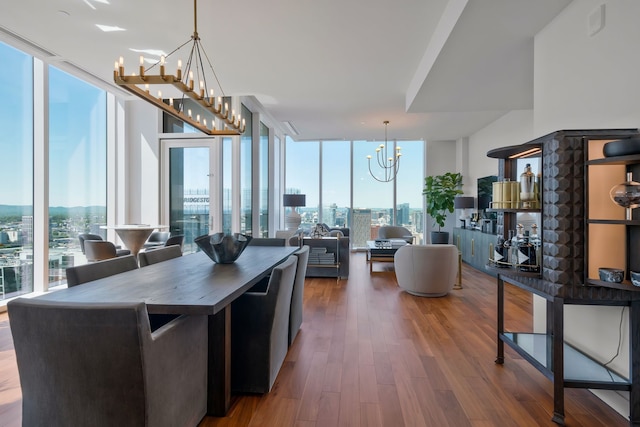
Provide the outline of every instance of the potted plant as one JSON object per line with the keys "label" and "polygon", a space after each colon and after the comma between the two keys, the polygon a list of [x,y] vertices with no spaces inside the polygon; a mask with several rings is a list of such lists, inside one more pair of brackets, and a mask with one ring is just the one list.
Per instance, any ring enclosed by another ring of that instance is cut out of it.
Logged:
{"label": "potted plant", "polygon": [[431,231],[431,243],[448,243],[449,239],[449,233],[440,229],[444,227],[447,214],[454,212],[454,198],[464,192],[461,190],[462,182],[462,174],[448,172],[443,175],[427,176],[425,179],[425,186],[423,190],[423,194],[426,198],[427,204],[427,213],[438,227],[438,231]]}

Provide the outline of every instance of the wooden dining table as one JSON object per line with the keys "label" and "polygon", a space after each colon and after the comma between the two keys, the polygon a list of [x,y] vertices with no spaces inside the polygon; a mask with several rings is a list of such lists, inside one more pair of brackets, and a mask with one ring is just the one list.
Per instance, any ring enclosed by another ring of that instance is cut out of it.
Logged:
{"label": "wooden dining table", "polygon": [[35,298],[47,300],[84,303],[103,302],[145,302],[149,314],[171,314],[208,315],[208,337],[208,379],[207,414],[215,416],[225,416],[231,404],[230,376],[231,368],[231,302],[237,298],[270,273],[273,268],[285,260],[299,248],[295,247],[271,247],[249,246],[233,264],[215,264],[202,251],[69,288],[50,292]]}

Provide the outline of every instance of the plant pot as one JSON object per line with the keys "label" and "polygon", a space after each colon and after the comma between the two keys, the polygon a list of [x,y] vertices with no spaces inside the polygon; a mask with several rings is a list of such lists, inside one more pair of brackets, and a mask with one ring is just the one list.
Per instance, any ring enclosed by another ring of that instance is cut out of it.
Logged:
{"label": "plant pot", "polygon": [[432,231],[431,234],[431,243],[434,244],[448,244],[449,242],[449,232],[436,231]]}

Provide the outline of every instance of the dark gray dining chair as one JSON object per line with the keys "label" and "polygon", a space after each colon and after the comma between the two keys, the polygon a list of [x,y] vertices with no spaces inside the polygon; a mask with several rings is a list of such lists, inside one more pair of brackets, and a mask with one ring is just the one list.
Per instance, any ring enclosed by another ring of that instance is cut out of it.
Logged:
{"label": "dark gray dining chair", "polygon": [[207,316],[179,316],[158,330],[152,333],[144,302],[126,303],[75,303],[19,298],[7,303],[22,393],[22,425],[56,427],[79,426],[105,427],[176,426],[196,426],[207,412]]}
{"label": "dark gray dining chair", "polygon": [[306,272],[309,256],[310,247],[305,245],[293,254],[297,257],[297,263],[296,274],[292,294],[289,325],[289,333],[288,344],[291,346],[302,324],[303,318],[303,303],[304,285]]}
{"label": "dark gray dining chair", "polygon": [[66,269],[67,284],[70,288],[87,282],[107,277],[127,271],[133,270],[139,268],[135,258],[132,254],[127,256],[117,257],[90,263],[78,266],[70,267]]}
{"label": "dark gray dining chair", "polygon": [[254,238],[249,242],[249,246],[285,246],[286,242],[286,238]]}
{"label": "dark gray dining chair", "polygon": [[140,267],[144,267],[146,266],[182,256],[181,246],[177,245],[173,245],[165,247],[146,251],[138,253],[138,259]]}
{"label": "dark gray dining chair", "polygon": [[232,357],[231,386],[233,391],[245,393],[266,393],[270,391],[288,351],[289,319],[292,292],[296,273],[297,258],[292,255],[284,262],[273,268],[266,292],[246,292],[232,303],[231,312],[232,319],[231,324],[232,331],[231,350]]}

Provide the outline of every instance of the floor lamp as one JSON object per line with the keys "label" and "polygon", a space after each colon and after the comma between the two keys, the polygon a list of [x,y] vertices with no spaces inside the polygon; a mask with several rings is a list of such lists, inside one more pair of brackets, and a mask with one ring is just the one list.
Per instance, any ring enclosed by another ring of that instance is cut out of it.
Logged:
{"label": "floor lamp", "polygon": [[[466,228],[466,219],[467,221],[466,209],[474,207],[474,197],[466,196],[459,196],[454,198],[454,208],[458,209],[462,209],[462,213],[460,219],[462,223],[462,228]],[[459,251],[458,258],[458,275],[457,282],[452,289],[462,289],[462,254],[460,250],[460,236],[458,236],[458,240],[457,245]]]}
{"label": "floor lamp", "polygon": [[301,221],[301,217],[296,208],[300,206],[306,206],[306,195],[302,194],[283,194],[283,207],[291,207],[290,213],[286,216],[285,221],[285,225],[287,230],[291,230],[295,231],[300,227]]}

